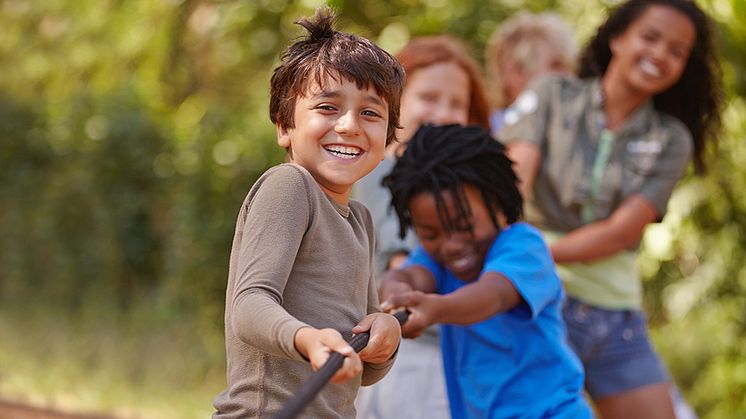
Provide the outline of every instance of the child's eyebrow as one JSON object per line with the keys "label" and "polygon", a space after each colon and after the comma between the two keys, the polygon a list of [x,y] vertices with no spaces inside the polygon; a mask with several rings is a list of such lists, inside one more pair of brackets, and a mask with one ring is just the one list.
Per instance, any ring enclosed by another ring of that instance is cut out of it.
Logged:
{"label": "child's eyebrow", "polygon": [[380,106],[386,106],[385,102],[380,98],[378,96],[372,95],[366,95],[366,99]]}
{"label": "child's eyebrow", "polygon": [[[322,90],[310,96],[313,98],[337,98],[341,96],[341,93],[338,91],[334,91]],[[376,95],[366,94],[364,99],[373,103],[380,106],[386,106],[386,104],[381,98]]]}

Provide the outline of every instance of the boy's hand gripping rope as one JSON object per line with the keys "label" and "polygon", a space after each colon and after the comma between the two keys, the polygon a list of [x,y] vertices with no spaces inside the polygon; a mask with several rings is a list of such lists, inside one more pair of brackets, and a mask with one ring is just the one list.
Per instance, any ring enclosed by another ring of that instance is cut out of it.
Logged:
{"label": "boy's hand gripping rope", "polygon": [[[296,395],[286,403],[283,407],[274,417],[274,419],[292,419],[297,417],[303,409],[318,393],[331,378],[342,366],[345,357],[337,352],[332,352],[325,364],[311,376],[309,380],[305,382]],[[350,346],[357,352],[360,352],[368,343],[370,335],[368,331],[354,335],[349,342]],[[394,317],[398,320],[400,325],[406,323],[409,313],[407,310],[402,310],[395,313]]]}

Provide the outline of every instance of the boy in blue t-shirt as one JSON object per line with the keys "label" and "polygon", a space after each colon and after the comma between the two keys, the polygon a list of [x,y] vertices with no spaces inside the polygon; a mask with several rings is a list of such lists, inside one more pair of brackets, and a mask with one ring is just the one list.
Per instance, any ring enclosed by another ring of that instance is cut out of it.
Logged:
{"label": "boy in blue t-shirt", "polygon": [[522,199],[517,187],[517,179],[502,146],[482,128],[450,125],[441,127],[423,126],[409,143],[406,151],[384,183],[392,191],[392,204],[400,220],[400,235],[413,226],[421,244],[410,256],[402,269],[389,271],[384,278],[381,289],[382,309],[405,307],[412,312],[402,330],[405,337],[416,337],[430,324],[441,323],[441,345],[452,418],[590,418],[591,412],[582,395],[583,375],[581,364],[566,343],[566,332],[560,313],[563,291],[550,254],[538,230],[520,220],[522,213]]}

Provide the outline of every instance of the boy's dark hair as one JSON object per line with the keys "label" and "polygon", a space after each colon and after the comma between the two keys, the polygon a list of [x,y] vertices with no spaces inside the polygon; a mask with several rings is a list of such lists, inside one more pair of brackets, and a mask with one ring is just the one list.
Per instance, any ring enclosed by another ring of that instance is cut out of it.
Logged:
{"label": "boy's dark hair", "polygon": [[382,180],[382,184],[390,189],[392,196],[391,204],[400,219],[400,237],[404,237],[413,223],[409,209],[410,199],[421,193],[433,193],[441,222],[448,232],[456,230],[442,197],[442,192],[449,191],[455,199],[456,220],[466,222],[470,229],[474,227],[468,221],[471,210],[465,197],[464,184],[471,184],[479,190],[496,228],[500,228],[497,219],[498,212],[502,212],[508,223],[514,223],[522,217],[522,198],[517,186],[518,179],[512,168],[512,162],[505,153],[505,147],[493,138],[486,129],[476,126],[465,126],[457,125],[435,126],[427,124],[420,127],[408,144],[405,152],[398,160],[392,172]]}
{"label": "boy's dark hair", "polygon": [[651,6],[658,5],[670,7],[687,16],[695,27],[696,39],[685,68],[678,82],[667,90],[658,94],[653,98],[656,109],[676,117],[684,123],[692,134],[694,146],[693,161],[697,172],[702,173],[706,170],[705,155],[705,141],[711,141],[715,147],[721,125],[721,112],[724,98],[721,73],[713,38],[712,24],[708,16],[692,0],[629,0],[612,10],[606,21],[598,28],[597,32],[588,44],[581,58],[579,72],[580,78],[600,77],[605,73],[611,59],[610,41],[625,32],[627,28]]}
{"label": "boy's dark hair", "polygon": [[296,99],[306,93],[310,83],[314,82],[322,87],[326,76],[336,78],[340,77],[356,83],[358,88],[366,88],[372,86],[375,90],[388,105],[388,124],[386,144],[394,140],[399,120],[400,97],[404,84],[404,71],[399,63],[388,53],[367,39],[350,34],[339,32],[333,29],[334,15],[329,8],[321,8],[316,11],[315,22],[305,18],[295,22],[309,31],[307,35],[291,44],[281,55],[281,64],[275,69],[271,79],[269,114],[272,122],[286,128],[294,128],[294,111]]}

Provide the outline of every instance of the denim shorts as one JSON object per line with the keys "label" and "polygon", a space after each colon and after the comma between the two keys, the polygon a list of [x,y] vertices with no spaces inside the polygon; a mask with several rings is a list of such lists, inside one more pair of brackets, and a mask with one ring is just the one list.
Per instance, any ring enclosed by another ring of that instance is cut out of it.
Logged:
{"label": "denim shorts", "polygon": [[586,379],[585,386],[588,393],[593,399],[597,399],[618,394],[653,384],[671,381],[667,371],[654,349],[648,336],[646,318],[641,310],[610,310],[598,308],[584,303],[568,296],[563,307],[563,316],[567,326],[570,345],[581,360],[585,369]]}

